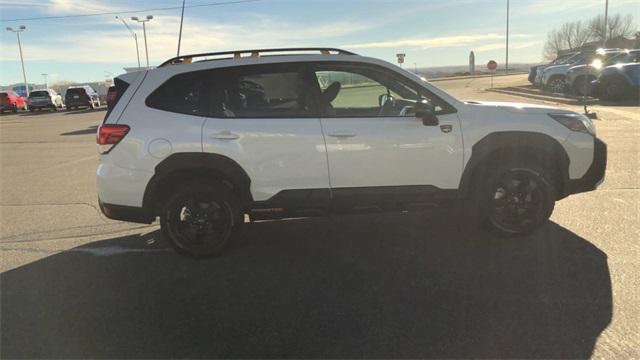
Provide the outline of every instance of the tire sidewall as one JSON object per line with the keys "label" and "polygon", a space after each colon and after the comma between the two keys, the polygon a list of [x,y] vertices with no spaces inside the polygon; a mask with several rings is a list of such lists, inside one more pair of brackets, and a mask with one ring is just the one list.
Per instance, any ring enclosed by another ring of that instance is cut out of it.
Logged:
{"label": "tire sidewall", "polygon": [[[170,196],[162,207],[160,218],[161,229],[164,236],[171,244],[177,252],[195,258],[203,258],[217,255],[224,251],[230,244],[237,234],[242,223],[242,215],[237,204],[239,204],[225,185],[210,185],[203,183],[192,183],[187,185],[184,185]],[[232,223],[229,233],[225,240],[214,247],[207,249],[194,249],[187,246],[177,239],[174,230],[171,226],[173,217],[179,216],[177,205],[187,197],[199,194],[205,196],[209,196],[222,206],[230,217]]]}
{"label": "tire sidewall", "polygon": [[[492,230],[502,235],[511,236],[520,236],[527,235],[535,231],[547,221],[551,215],[553,211],[555,203],[555,191],[545,172],[541,167],[515,163],[511,163],[506,165],[492,167],[492,170],[486,172],[476,194],[479,214],[482,214],[481,219],[481,223],[488,226]],[[538,209],[537,220],[527,226],[517,230],[503,226],[495,221],[490,215],[493,211],[492,196],[494,196],[497,184],[502,177],[509,172],[525,172],[534,177],[538,185],[542,187],[542,196],[540,209]]]}

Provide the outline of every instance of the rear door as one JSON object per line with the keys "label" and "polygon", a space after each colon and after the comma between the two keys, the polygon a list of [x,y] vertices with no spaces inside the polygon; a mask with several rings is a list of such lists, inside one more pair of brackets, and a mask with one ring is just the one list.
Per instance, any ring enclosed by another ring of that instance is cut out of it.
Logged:
{"label": "rear door", "polygon": [[316,87],[310,86],[309,73],[304,71],[304,64],[276,64],[252,65],[214,70],[206,75],[209,80],[204,86],[209,102],[210,117],[203,127],[203,151],[223,155],[236,161],[247,173],[251,180],[251,191],[255,201],[273,200],[282,203],[283,207],[314,207],[329,199],[329,187],[328,167],[324,140],[317,109],[310,91]]}

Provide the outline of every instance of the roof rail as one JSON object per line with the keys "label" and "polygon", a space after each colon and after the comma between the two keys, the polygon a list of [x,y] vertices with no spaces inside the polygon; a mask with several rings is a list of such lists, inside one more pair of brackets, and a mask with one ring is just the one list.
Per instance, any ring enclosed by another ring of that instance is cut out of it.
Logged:
{"label": "roof rail", "polygon": [[200,57],[216,56],[227,55],[233,55],[234,59],[242,58],[242,54],[248,54],[252,57],[258,57],[264,53],[300,52],[303,51],[305,52],[318,51],[322,54],[327,55],[331,54],[332,52],[338,55],[356,55],[355,53],[337,48],[275,48],[271,49],[240,50],[220,52],[201,53],[177,56],[165,61],[157,67],[187,63],[193,63],[193,58]]}

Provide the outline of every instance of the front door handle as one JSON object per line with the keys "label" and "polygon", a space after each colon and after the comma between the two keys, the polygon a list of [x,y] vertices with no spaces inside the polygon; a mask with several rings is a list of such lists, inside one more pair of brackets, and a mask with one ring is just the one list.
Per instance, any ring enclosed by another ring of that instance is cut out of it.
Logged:
{"label": "front door handle", "polygon": [[335,132],[332,132],[327,135],[331,137],[342,138],[348,138],[356,136],[356,134],[351,132],[339,131]]}
{"label": "front door handle", "polygon": [[217,133],[211,134],[210,137],[211,139],[228,140],[235,140],[239,138],[239,135],[238,135],[227,130],[224,130]]}

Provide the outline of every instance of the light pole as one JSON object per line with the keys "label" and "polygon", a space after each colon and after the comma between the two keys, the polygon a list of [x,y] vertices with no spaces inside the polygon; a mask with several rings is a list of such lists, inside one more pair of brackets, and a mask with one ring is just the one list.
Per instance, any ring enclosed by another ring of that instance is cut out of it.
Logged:
{"label": "light pole", "polygon": [[603,47],[606,47],[606,43],[608,34],[608,28],[607,30],[608,24],[608,0],[606,0],[605,3],[605,8],[604,23],[603,42]]}
{"label": "light pole", "polygon": [[26,30],[26,28],[24,25],[20,25],[19,28],[14,30],[12,27],[7,27],[6,30],[9,31],[16,33],[19,49],[20,58],[21,62],[23,77],[26,95],[28,98],[29,94],[29,90],[27,82],[25,69],[24,64],[23,55],[21,46],[20,33]]}
{"label": "light pole", "polygon": [[508,73],[509,67],[509,4],[509,0],[507,0],[507,8],[506,27],[506,58],[505,65],[506,63],[505,73]]}
{"label": "light pole", "polygon": [[124,19],[120,18],[117,16],[115,16],[116,19],[120,19],[127,29],[129,30],[135,41],[137,57],[138,68],[139,70],[141,66],[140,62],[139,51],[138,41],[137,38],[137,34],[134,32],[132,30],[129,26]]}
{"label": "light pole", "polygon": [[145,27],[146,22],[148,22],[153,19],[153,15],[147,15],[145,19],[140,19],[137,17],[132,17],[131,20],[139,22],[141,22],[143,26],[144,41],[145,45],[146,61],[146,65],[148,69],[149,67],[148,47],[147,45],[146,26]]}
{"label": "light pole", "polygon": [[48,89],[48,85],[47,78],[48,74],[46,73],[42,73],[44,74],[40,74],[44,77],[45,89]]}

